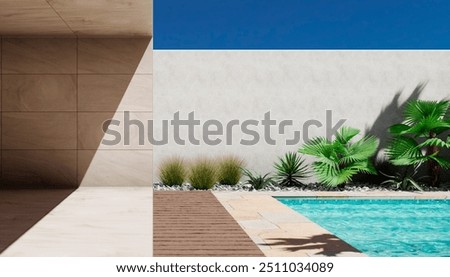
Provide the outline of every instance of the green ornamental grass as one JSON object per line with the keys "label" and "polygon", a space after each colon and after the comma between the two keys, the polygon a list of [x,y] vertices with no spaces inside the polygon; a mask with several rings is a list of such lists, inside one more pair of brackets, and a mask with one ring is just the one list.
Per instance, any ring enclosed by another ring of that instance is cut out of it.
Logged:
{"label": "green ornamental grass", "polygon": [[213,160],[205,158],[200,158],[193,162],[190,167],[189,180],[192,186],[196,189],[205,190],[210,189],[217,183],[218,179],[218,173],[216,168],[216,164]]}
{"label": "green ornamental grass", "polygon": [[162,183],[167,186],[181,186],[186,179],[187,175],[187,171],[186,167],[182,158],[177,157],[173,157],[165,160],[161,163],[159,170],[159,177]]}
{"label": "green ornamental grass", "polygon": [[234,156],[226,156],[218,161],[218,177],[219,183],[226,185],[236,185],[240,180],[242,176],[242,168],[244,164],[243,160],[241,158]]}

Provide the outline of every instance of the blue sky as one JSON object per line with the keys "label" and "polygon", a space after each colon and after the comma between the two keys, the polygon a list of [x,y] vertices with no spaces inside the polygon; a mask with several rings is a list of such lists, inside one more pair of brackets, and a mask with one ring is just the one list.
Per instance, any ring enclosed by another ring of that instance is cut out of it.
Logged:
{"label": "blue sky", "polygon": [[154,0],[154,49],[450,49],[450,1],[446,0],[336,0]]}

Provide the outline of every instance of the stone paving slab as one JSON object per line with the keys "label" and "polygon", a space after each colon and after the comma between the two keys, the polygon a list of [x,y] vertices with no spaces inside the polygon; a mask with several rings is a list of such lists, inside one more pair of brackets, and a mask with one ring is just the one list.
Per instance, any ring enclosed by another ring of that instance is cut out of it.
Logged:
{"label": "stone paving slab", "polygon": [[239,223],[244,229],[263,229],[267,230],[268,229],[272,229],[276,230],[278,227],[274,224],[262,218],[261,219],[253,220],[240,220]]}
{"label": "stone paving slab", "polygon": [[74,189],[0,189],[0,254],[43,218],[71,194],[76,190]]}
{"label": "stone paving slab", "polygon": [[152,187],[80,187],[66,198],[4,251],[0,256],[44,256],[49,257],[72,256],[88,257],[93,256],[105,257],[126,256],[152,257]]}

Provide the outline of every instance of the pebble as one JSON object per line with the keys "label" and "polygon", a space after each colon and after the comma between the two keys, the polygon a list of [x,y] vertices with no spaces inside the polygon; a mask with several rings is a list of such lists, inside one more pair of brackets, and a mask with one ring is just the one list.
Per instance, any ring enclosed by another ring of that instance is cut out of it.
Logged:
{"label": "pebble", "polygon": [[[335,188],[329,189],[318,183],[312,183],[314,184],[309,184],[305,187],[282,187],[275,185],[269,185],[258,191],[317,191],[332,190],[336,191],[340,190],[347,191],[359,192],[378,191],[391,191],[396,189],[383,186],[373,186],[375,185],[368,186],[363,184],[347,185],[340,189]],[[213,185],[212,191],[255,191],[251,185],[243,183],[239,183],[233,186],[219,184]],[[180,186],[166,186],[160,183],[153,183],[153,191],[188,191],[195,190],[190,183],[186,183]]]}

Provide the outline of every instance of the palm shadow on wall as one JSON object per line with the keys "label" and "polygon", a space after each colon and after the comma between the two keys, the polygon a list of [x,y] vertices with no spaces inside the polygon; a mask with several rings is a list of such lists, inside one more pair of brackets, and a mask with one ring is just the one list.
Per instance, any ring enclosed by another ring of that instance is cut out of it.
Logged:
{"label": "palm shadow on wall", "polygon": [[421,82],[423,83],[419,83],[405,101],[401,102],[399,101],[402,91],[396,92],[393,98],[389,104],[382,109],[372,125],[368,129],[367,127],[364,133],[374,135],[380,139],[380,143],[377,152],[387,147],[389,140],[388,129],[391,125],[399,123],[403,121],[402,113],[405,107],[407,102],[419,99],[423,91],[427,84],[426,82]]}
{"label": "palm shadow on wall", "polygon": [[268,242],[264,245],[274,247],[281,247],[285,250],[291,252],[295,252],[305,250],[317,250],[316,255],[332,256],[336,256],[339,254],[344,252],[347,253],[351,252],[356,253],[360,253],[360,251],[355,248],[337,237],[331,234],[323,234],[319,235],[316,235],[305,238],[273,238],[269,240],[274,242]]}
{"label": "palm shadow on wall", "polygon": [[[382,109],[380,113],[370,128],[366,128],[366,134],[374,135],[380,139],[380,143],[375,156],[376,158],[375,163],[378,170],[385,173],[392,174],[400,169],[389,164],[383,154],[383,149],[387,148],[390,137],[388,129],[391,125],[401,123],[403,120],[403,112],[407,103],[413,100],[418,100],[422,94],[423,90],[426,88],[427,82],[420,82],[415,88],[409,96],[402,102],[398,101],[403,91],[398,91],[388,105]],[[358,176],[355,180],[364,182],[368,180],[377,183],[379,183],[387,179],[381,174],[377,176]],[[444,183],[450,181],[450,172],[444,171],[442,174],[442,180]],[[450,158],[450,149],[443,149],[441,153],[444,157]],[[419,174],[426,175],[426,169],[422,168]],[[440,99],[428,99],[431,100],[442,100]]]}
{"label": "palm shadow on wall", "polygon": [[[374,154],[375,159],[374,163],[378,171],[388,174],[393,174],[397,169],[388,163],[384,155],[384,149],[388,146],[390,138],[388,130],[391,125],[401,123],[403,120],[403,111],[407,103],[410,101],[419,99],[428,82],[420,82],[414,89],[408,97],[404,101],[400,101],[400,98],[403,93],[402,90],[397,91],[388,105],[382,108],[379,114],[371,126],[365,129],[365,134],[372,135],[378,138],[380,142],[375,155]],[[386,177],[381,174],[376,175],[358,174],[354,179],[355,182],[378,184],[386,180]]]}

